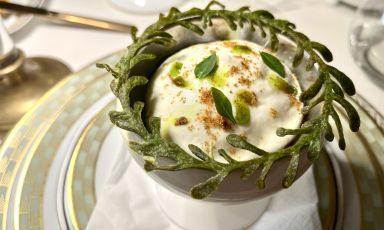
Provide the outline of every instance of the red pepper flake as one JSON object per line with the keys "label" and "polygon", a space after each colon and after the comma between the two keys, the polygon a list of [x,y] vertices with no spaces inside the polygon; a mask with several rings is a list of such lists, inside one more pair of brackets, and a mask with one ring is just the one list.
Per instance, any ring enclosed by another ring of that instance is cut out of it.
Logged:
{"label": "red pepper flake", "polygon": [[213,105],[213,97],[211,91],[212,90],[205,89],[201,89],[203,88],[199,89],[200,96],[199,97],[200,102],[209,106]]}
{"label": "red pepper flake", "polygon": [[243,132],[238,135],[245,140],[247,140],[247,137],[246,132]]}
{"label": "red pepper flake", "polygon": [[250,61],[246,59],[242,59],[241,64],[243,68],[243,69],[248,70],[249,69]]}
{"label": "red pepper flake", "polygon": [[181,117],[177,119],[176,118],[175,125],[175,126],[179,126],[188,124],[188,119],[185,117]]}
{"label": "red pepper flake", "polygon": [[240,91],[237,96],[238,96],[238,98],[246,103],[251,106],[255,106],[257,103],[257,97],[255,92],[249,91],[243,90],[245,91]]}
{"label": "red pepper flake", "polygon": [[229,48],[233,48],[236,44],[236,42],[228,41],[224,41],[223,43],[224,47]]}
{"label": "red pepper flake", "polygon": [[229,75],[232,75],[240,73],[241,71],[239,67],[232,65],[234,66],[231,66],[229,71]]}
{"label": "red pepper flake", "polygon": [[254,76],[256,76],[256,79],[261,79],[263,75],[262,71],[260,69],[256,69],[255,73],[254,71]]}
{"label": "red pepper flake", "polygon": [[203,123],[204,128],[207,132],[209,134],[213,128],[219,128],[224,130],[227,131],[231,130],[232,128],[231,124],[224,118],[218,114],[214,113],[213,114],[211,109],[206,109],[199,113],[197,119],[198,120]]}
{"label": "red pepper flake", "polygon": [[237,149],[233,148],[230,148],[228,151],[230,155],[230,156],[235,157],[237,157]]}
{"label": "red pepper flake", "polygon": [[292,94],[288,94],[288,96],[290,101],[290,105],[296,108],[298,112],[299,110],[300,112],[301,102]]}
{"label": "red pepper flake", "polygon": [[271,116],[274,120],[275,119],[278,117],[278,112],[275,108],[271,108],[270,111]]}
{"label": "red pepper flake", "polygon": [[239,76],[238,82],[239,84],[244,85],[249,87],[252,83],[252,79],[251,81],[250,79],[243,76],[241,76],[240,78]]}

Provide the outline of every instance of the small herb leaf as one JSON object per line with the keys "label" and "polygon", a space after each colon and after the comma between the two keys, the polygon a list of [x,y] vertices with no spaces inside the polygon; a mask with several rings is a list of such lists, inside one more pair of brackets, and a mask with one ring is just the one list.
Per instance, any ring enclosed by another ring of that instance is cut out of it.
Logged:
{"label": "small herb leaf", "polygon": [[181,87],[187,87],[188,85],[188,84],[183,78],[179,76],[180,77],[173,78],[172,81],[176,86]]}
{"label": "small herb leaf", "polygon": [[222,116],[228,119],[234,124],[236,124],[236,121],[233,114],[231,102],[229,100],[220,90],[214,87],[212,87],[211,90],[215,105],[217,112]]}
{"label": "small herb leaf", "polygon": [[194,71],[196,77],[199,78],[203,78],[207,76],[215,69],[217,62],[217,58],[216,53],[213,53],[213,54],[206,58],[201,62],[197,65]]}
{"label": "small herb leaf", "polygon": [[179,62],[176,62],[172,64],[170,71],[170,76],[175,78],[179,76],[181,68],[183,67],[183,64]]}
{"label": "small herb leaf", "polygon": [[235,102],[236,112],[235,119],[239,125],[246,125],[250,123],[250,110],[248,105],[243,102],[237,102],[236,104]]}
{"label": "small herb leaf", "polygon": [[280,61],[279,59],[272,55],[268,53],[264,52],[260,52],[260,54],[264,63],[271,69],[277,73],[282,77],[284,78],[286,74],[285,71],[285,69],[283,65]]}
{"label": "small herb leaf", "polygon": [[236,45],[232,48],[231,52],[233,53],[240,54],[248,54],[252,52],[252,51],[248,46],[242,45]]}
{"label": "small herb leaf", "polygon": [[287,94],[294,94],[294,96],[297,92],[297,89],[288,83],[283,79],[274,74],[270,74],[267,79],[270,86],[275,89],[278,90],[279,90]]}

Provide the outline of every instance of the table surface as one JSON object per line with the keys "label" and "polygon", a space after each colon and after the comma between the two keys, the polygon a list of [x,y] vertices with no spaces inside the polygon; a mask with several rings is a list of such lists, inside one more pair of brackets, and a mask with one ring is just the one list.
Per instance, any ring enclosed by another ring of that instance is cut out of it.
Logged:
{"label": "table surface", "polygon": [[[292,0],[288,1],[280,0],[268,0],[269,4],[273,5],[272,9],[276,17],[287,19],[295,23],[298,30],[308,35],[311,39],[323,43],[333,51],[334,57],[333,65],[345,72],[355,83],[358,92],[382,114],[384,114],[384,90],[375,85],[361,69],[354,63],[349,49],[348,34],[349,28],[354,15],[354,11],[344,6],[337,6],[329,4],[327,0]],[[130,34],[75,27],[71,26],[54,24],[35,17],[28,25],[12,35],[17,47],[21,48],[28,57],[43,56],[53,57],[61,60],[69,66],[73,71],[77,71],[86,65],[125,47],[131,43]],[[158,16],[153,14],[142,15],[124,12],[112,5],[109,0],[46,0],[44,6],[49,9],[64,12],[72,13],[136,25],[141,30],[156,20]],[[221,0],[225,4],[235,8],[241,5],[255,5],[256,0],[239,0],[235,1]],[[193,6],[204,6],[210,1],[190,0],[179,6],[180,9],[187,9]]]}

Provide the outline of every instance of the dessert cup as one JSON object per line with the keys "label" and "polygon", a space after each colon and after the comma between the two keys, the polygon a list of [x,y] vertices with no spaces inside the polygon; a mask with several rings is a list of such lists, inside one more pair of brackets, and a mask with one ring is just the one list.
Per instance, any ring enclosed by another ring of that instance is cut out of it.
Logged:
{"label": "dessert cup", "polygon": [[[274,164],[267,177],[264,189],[259,189],[255,184],[256,179],[260,172],[255,174],[246,180],[240,180],[240,171],[229,174],[216,191],[203,200],[196,200],[190,197],[190,188],[213,176],[213,172],[199,169],[189,169],[178,171],[154,171],[147,173],[155,181],[159,203],[162,209],[169,218],[178,225],[186,229],[219,229],[224,230],[244,228],[257,220],[266,208],[272,194],[283,189],[282,179],[288,166],[289,160],[283,158]],[[259,31],[252,31],[246,26],[233,32],[223,20],[216,19],[212,26],[207,28],[204,35],[200,36],[182,27],[175,27],[166,29],[176,41],[175,46],[165,47],[158,45],[151,45],[142,50],[143,53],[152,53],[157,56],[156,60],[140,63],[133,68],[131,75],[147,76],[148,80],[165,59],[183,48],[196,44],[220,40],[247,40],[258,44],[264,47],[268,46],[265,39],[261,37]],[[290,56],[295,47],[286,39],[281,36],[280,41],[281,48],[277,54],[281,60],[287,60],[286,64],[291,62]],[[300,157],[300,162],[296,178],[297,179],[310,167],[311,163],[307,158],[306,154],[302,153]],[[145,101],[146,97],[146,87],[138,87],[131,93],[131,99]],[[121,131],[127,141],[140,141],[139,137],[133,133]],[[132,151],[134,161],[143,168],[144,162],[141,156]],[[300,82],[304,88],[311,83],[306,82],[298,76]],[[307,119],[316,113],[315,109],[306,117]]]}

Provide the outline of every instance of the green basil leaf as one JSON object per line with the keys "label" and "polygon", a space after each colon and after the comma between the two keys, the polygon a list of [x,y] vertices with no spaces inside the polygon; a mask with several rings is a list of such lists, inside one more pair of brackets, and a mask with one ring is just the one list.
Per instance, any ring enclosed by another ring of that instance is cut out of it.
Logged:
{"label": "green basil leaf", "polygon": [[216,53],[213,53],[213,54],[206,58],[201,62],[197,65],[194,71],[196,77],[199,78],[203,78],[207,76],[215,69],[217,62],[217,58]]}
{"label": "green basil leaf", "polygon": [[280,61],[279,59],[272,55],[268,53],[264,52],[260,52],[260,54],[264,63],[271,69],[277,73],[282,77],[284,78],[286,74],[285,71],[285,69],[283,65]]}
{"label": "green basil leaf", "polygon": [[236,124],[236,121],[233,115],[232,107],[231,103],[227,97],[218,89],[214,87],[211,87],[211,90],[215,105],[217,112],[222,116],[228,119],[234,124]]}

